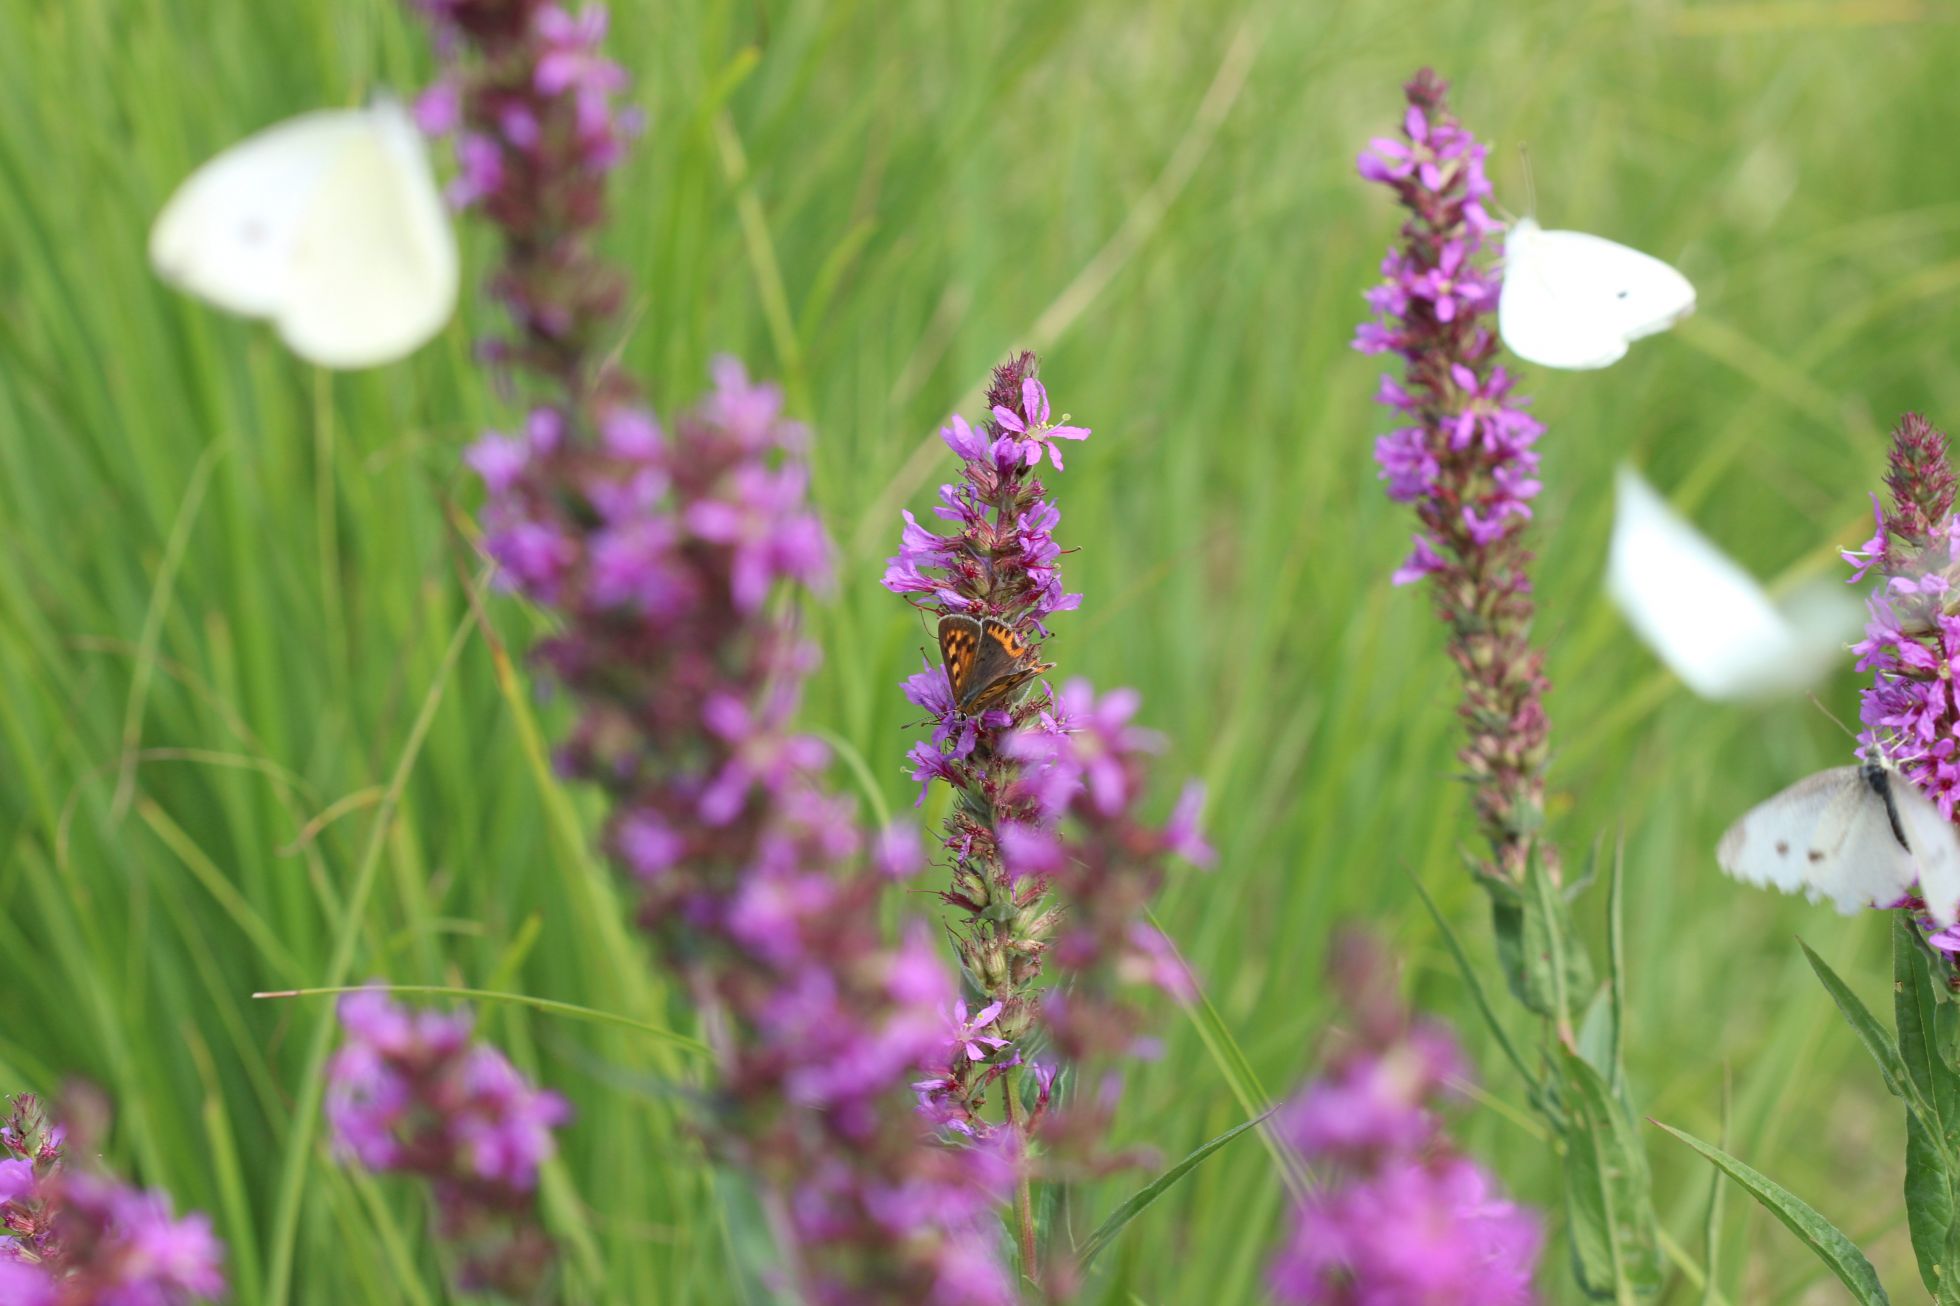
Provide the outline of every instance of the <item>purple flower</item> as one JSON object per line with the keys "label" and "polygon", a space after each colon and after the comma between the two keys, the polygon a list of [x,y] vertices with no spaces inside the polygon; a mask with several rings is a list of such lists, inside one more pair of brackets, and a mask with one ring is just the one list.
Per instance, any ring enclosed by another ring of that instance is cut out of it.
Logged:
{"label": "purple flower", "polygon": [[47,1270],[38,1263],[10,1259],[0,1253],[0,1300],[12,1306],[60,1306],[57,1286]]}
{"label": "purple flower", "polygon": [[952,1030],[950,1038],[956,1054],[962,1051],[969,1061],[984,1061],[994,1052],[1009,1045],[1007,1040],[978,1033],[997,1019],[1004,1007],[1004,1003],[995,1002],[980,1010],[969,1019],[966,1001],[962,999],[956,1003],[949,1022]]}
{"label": "purple flower", "polygon": [[[744,1167],[783,1242],[782,1293],[815,1303],[920,1301],[944,1290],[1012,1297],[991,1240],[1005,1186],[991,1181],[991,1159],[930,1140],[907,1108],[906,1083],[943,1056],[954,981],[924,934],[887,938],[880,897],[923,859],[902,835],[870,836],[823,774],[829,750],[795,729],[798,700],[816,656],[797,631],[795,595],[828,583],[830,549],[808,497],[808,430],[786,417],[780,388],[752,381],[736,359],[715,359],[711,394],[659,422],[609,348],[627,286],[598,256],[595,236],[606,215],[605,177],[638,125],[635,111],[616,108],[625,77],[602,53],[603,10],[568,11],[542,0],[437,0],[428,10],[459,97],[465,190],[484,190],[478,210],[503,238],[504,260],[488,282],[511,313],[510,338],[483,347],[503,387],[538,394],[522,450],[483,449],[485,545],[508,585],[550,610],[552,629],[532,658],[575,711],[554,758],[561,774],[599,787],[612,809],[605,844],[633,885],[653,954],[718,1035],[701,1125],[716,1153]],[[557,1100],[534,1097],[494,1053],[433,1058],[409,1033],[408,1062],[354,1039],[330,1095],[345,1148],[429,1177],[443,1218],[465,1197],[527,1182],[548,1144]],[[957,578],[923,574],[957,558],[922,529],[890,580],[951,602]],[[507,1226],[515,1246],[463,1276],[490,1282],[508,1267],[535,1270],[550,1259],[550,1243]],[[1035,539],[1017,602],[1040,603],[1054,560]],[[432,1121],[410,1108],[428,1089],[459,1103]],[[1004,1038],[1005,1010],[972,1040]],[[988,509],[976,494],[958,507],[977,521]]]}
{"label": "purple flower", "polygon": [[1469,1071],[1453,1034],[1440,1023],[1411,1020],[1396,998],[1393,970],[1386,949],[1368,934],[1343,930],[1331,950],[1330,977],[1347,1010],[1347,1040],[1321,1075],[1280,1110],[1277,1124],[1288,1145],[1315,1168],[1318,1184],[1299,1204],[1268,1273],[1276,1299],[1305,1306],[1423,1306],[1462,1302],[1520,1304],[1532,1301],[1531,1279],[1543,1236],[1537,1214],[1508,1201],[1485,1170],[1455,1152],[1434,1107]]}
{"label": "purple flower", "polygon": [[1874,498],[1877,533],[1861,550],[1844,552],[1856,582],[1877,568],[1885,580],[1869,594],[1865,638],[1852,647],[1858,670],[1872,672],[1873,683],[1861,693],[1859,747],[1865,755],[1882,752],[1951,820],[1960,802],[1960,707],[1953,688],[1953,672],[1960,667],[1960,617],[1947,612],[1948,592],[1960,570],[1960,548],[1954,544],[1960,516],[1953,513],[1954,477],[1947,464],[1945,436],[1916,414],[1906,414],[1894,431],[1888,487],[1893,497],[1889,511]]}
{"label": "purple flower", "polygon": [[220,1298],[227,1288],[221,1268],[223,1249],[207,1217],[196,1212],[177,1218],[165,1193],[135,1189],[97,1169],[68,1163],[62,1129],[49,1127],[33,1096],[16,1098],[0,1134],[0,1199],[0,1301],[15,1306],[189,1306],[192,1298]]}
{"label": "purple flower", "polygon": [[1473,1302],[1483,1306],[1521,1306],[1534,1300],[1531,1280],[1544,1235],[1537,1215],[1503,1198],[1490,1176],[1468,1159],[1452,1157],[1435,1161],[1397,1160],[1379,1173],[1309,1197],[1298,1210],[1292,1234],[1273,1264],[1268,1278],[1277,1300],[1299,1306],[1445,1306]]}
{"label": "purple flower", "polygon": [[1067,425],[1051,425],[1049,400],[1045,388],[1031,375],[1022,381],[1022,414],[1004,405],[996,404],[991,411],[1002,429],[1023,437],[1024,457],[1029,468],[1038,465],[1044,449],[1057,472],[1064,470],[1060,449],[1053,442],[1058,439],[1083,440],[1091,434],[1090,429]]}
{"label": "purple flower", "polygon": [[495,138],[481,133],[465,132],[459,137],[456,148],[460,172],[447,190],[447,199],[453,208],[466,209],[498,193],[505,184],[506,173],[502,147]]}
{"label": "purple flower", "polygon": [[1430,578],[1439,614],[1452,630],[1452,657],[1466,680],[1463,713],[1470,730],[1459,758],[1476,782],[1476,807],[1496,878],[1518,882],[1534,853],[1556,874],[1555,851],[1543,839],[1544,762],[1548,749],[1541,653],[1528,641],[1533,610],[1523,533],[1532,516],[1531,501],[1540,492],[1535,445],[1543,430],[1515,392],[1516,378],[1495,361],[1499,341],[1491,319],[1500,291],[1488,238],[1496,227],[1482,205],[1491,188],[1484,172],[1485,148],[1447,111],[1445,84],[1426,69],[1406,85],[1402,140],[1375,139],[1357,163],[1362,178],[1390,189],[1410,215],[1381,266],[1381,281],[1364,293],[1374,319],[1363,323],[1353,344],[1362,352],[1401,359],[1402,375],[1382,375],[1375,399],[1394,413],[1394,429],[1375,441],[1375,458],[1390,499],[1412,505],[1419,527],[1412,552],[1391,576],[1396,586]]}
{"label": "purple flower", "polygon": [[516,1292],[537,1281],[550,1259],[550,1245],[530,1210],[539,1165],[554,1153],[552,1130],[569,1119],[569,1107],[558,1095],[532,1087],[494,1047],[470,1041],[472,1022],[467,1014],[403,1008],[375,989],[343,996],[337,1009],[347,1040],[329,1063],[325,1110],[337,1152],[376,1172],[400,1171],[421,1176],[437,1187],[439,1227],[447,1239],[469,1238],[465,1276],[474,1282]]}
{"label": "purple flower", "polygon": [[523,442],[490,431],[464,452],[465,461],[482,479],[487,490],[494,495],[507,494],[524,469],[529,458],[529,447]]}

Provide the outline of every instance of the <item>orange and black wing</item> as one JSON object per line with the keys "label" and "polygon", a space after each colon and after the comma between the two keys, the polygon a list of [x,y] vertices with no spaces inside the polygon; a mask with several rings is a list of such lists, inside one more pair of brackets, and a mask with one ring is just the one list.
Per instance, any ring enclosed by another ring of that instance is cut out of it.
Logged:
{"label": "orange and black wing", "polygon": [[940,618],[937,631],[943,661],[956,706],[963,707],[969,686],[976,684],[974,674],[981,647],[983,630],[980,621],[962,614],[948,614]]}

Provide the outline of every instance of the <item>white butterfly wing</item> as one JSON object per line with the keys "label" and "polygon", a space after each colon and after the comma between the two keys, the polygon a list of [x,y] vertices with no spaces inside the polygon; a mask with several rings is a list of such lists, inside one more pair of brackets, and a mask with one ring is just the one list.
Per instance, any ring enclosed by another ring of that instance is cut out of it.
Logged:
{"label": "white butterfly wing", "polygon": [[1506,237],[1503,280],[1499,306],[1499,330],[1506,345],[1521,358],[1544,366],[1567,369],[1592,369],[1606,366],[1624,356],[1630,341],[1664,330],[1692,312],[1696,293],[1684,276],[1665,262],[1604,238],[1573,231],[1545,231],[1528,217],[1515,223]]}
{"label": "white butterfly wing", "polygon": [[1920,892],[1929,913],[1943,929],[1960,921],[1960,830],[1941,815],[1940,810],[1907,780],[1895,774],[1890,777],[1893,802],[1913,855]]}
{"label": "white butterfly wing", "polygon": [[258,132],[197,168],[176,190],[151,228],[149,249],[152,266],[165,281],[228,311],[255,317],[271,316],[284,300],[297,233],[321,183],[347,147],[372,132],[367,110],[335,110],[309,113]]}
{"label": "white butterfly wing", "polygon": [[391,100],[367,108],[313,112],[261,131],[201,166],[172,196],[151,231],[151,263],[165,280],[222,308],[247,316],[274,319],[282,339],[301,357],[330,368],[362,368],[403,357],[439,331],[454,309],[459,275],[455,240],[420,137],[405,111]]}
{"label": "white butterfly wing", "polygon": [[406,356],[439,332],[455,309],[460,268],[454,236],[419,133],[400,105],[384,100],[367,111],[370,128],[341,151],[296,230],[289,286],[276,316],[280,335],[296,353],[322,366],[349,369],[376,365]]}
{"label": "white butterfly wing", "polygon": [[[1830,901],[1842,914],[1892,902],[1907,892],[1917,873],[1913,857],[1896,841],[1883,799],[1864,781],[1859,765],[1831,769],[1809,777],[1750,810],[1725,833],[1716,850],[1721,869],[1743,882],[1806,894],[1813,900]],[[1956,866],[1960,866],[1960,849],[1956,849]]]}
{"label": "white butterfly wing", "polygon": [[1855,601],[1833,590],[1805,594],[1780,608],[1746,571],[1675,512],[1632,468],[1621,467],[1616,483],[1616,513],[1608,560],[1608,592],[1636,632],[1693,691],[1711,699],[1743,699],[1798,691],[1816,682],[1839,658],[1859,619]]}

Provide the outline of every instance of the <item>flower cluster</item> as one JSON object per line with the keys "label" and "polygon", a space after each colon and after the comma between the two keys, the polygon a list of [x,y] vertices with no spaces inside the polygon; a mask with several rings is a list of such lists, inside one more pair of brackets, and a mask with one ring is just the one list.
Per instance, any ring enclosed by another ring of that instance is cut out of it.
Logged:
{"label": "flower cluster", "polygon": [[[1882,582],[1870,588],[1865,637],[1853,647],[1859,670],[1872,672],[1873,683],[1861,692],[1859,746],[1862,756],[1884,755],[1951,820],[1960,801],[1960,703],[1952,687],[1952,672],[1960,658],[1960,514],[1955,514],[1956,485],[1946,436],[1917,414],[1907,413],[1893,430],[1888,473],[1889,506],[1873,495],[1875,534],[1858,549],[1842,552],[1858,584],[1876,569]],[[1960,968],[1960,927],[1944,929],[1923,913],[1918,919],[1929,941]],[[1924,906],[1910,898],[1900,906]]]}
{"label": "flower cluster", "polygon": [[1279,1127],[1287,1142],[1328,1182],[1302,1200],[1268,1274],[1276,1299],[1301,1306],[1398,1306],[1470,1302],[1491,1306],[1515,1306],[1532,1301],[1531,1278],[1543,1236],[1537,1214],[1508,1200],[1488,1172],[1452,1148],[1433,1107],[1452,1083],[1467,1077],[1467,1067],[1451,1033],[1439,1024],[1411,1020],[1393,1008],[1391,973],[1374,941],[1352,933],[1336,940],[1333,970],[1357,1024],[1324,1073],[1281,1111]]}
{"label": "flower cluster", "polygon": [[[1161,741],[1131,723],[1140,702],[1132,690],[1098,696],[1086,681],[1070,681],[1059,693],[1023,687],[1048,668],[1037,655],[1048,618],[1081,602],[1063,589],[1054,530],[1061,517],[1035,472],[1044,459],[1061,471],[1060,440],[1083,440],[1089,430],[1056,422],[1032,354],[1023,352],[995,369],[987,396],[991,416],[977,429],[956,416],[941,435],[961,461],[961,480],[941,487],[935,514],[953,529],[940,535],[906,513],[899,553],[888,564],[883,584],[941,619],[973,618],[944,645],[949,665],[928,664],[901,686],[907,698],[929,714],[934,732],[908,754],[914,780],[947,782],[958,797],[941,839],[950,860],[950,884],[939,895],[960,917],[951,934],[966,978],[981,997],[977,1011],[956,1007],[951,1040],[934,1075],[917,1083],[922,1114],[954,1135],[1006,1144],[1029,1166],[1037,1139],[1044,1168],[1098,1166],[1115,1087],[1113,1077],[1054,1111],[1054,1084],[1060,1070],[1147,1051],[1137,1011],[1118,993],[1121,981],[1146,981],[1180,992],[1185,979],[1167,941],[1142,918],[1170,856],[1210,857],[1195,829],[1199,792],[1190,790],[1167,826],[1145,819],[1149,761]],[[1025,1184],[1017,1199],[1024,1265],[1037,1265]],[[1055,1257],[1043,1272],[1050,1293],[1067,1293],[1071,1268]],[[1045,968],[1067,976],[1068,984],[1037,987]],[[999,1119],[983,1111],[998,1083]]]}
{"label": "flower cluster", "polygon": [[1882,751],[1951,818],[1960,796],[1960,709],[1953,692],[1950,672],[1960,654],[1960,616],[1954,615],[1954,586],[1960,583],[1960,516],[1954,516],[1955,481],[1947,460],[1947,438],[1917,415],[1908,413],[1894,430],[1888,486],[1892,495],[1889,511],[1873,498],[1876,534],[1859,549],[1844,552],[1857,583],[1876,569],[1882,578],[1868,596],[1868,620],[1864,639],[1853,647],[1859,670],[1873,672],[1873,684],[1861,694],[1861,750]]}
{"label": "flower cluster", "polygon": [[1463,677],[1469,742],[1460,754],[1476,787],[1478,818],[1493,851],[1494,872],[1514,882],[1520,879],[1542,817],[1547,734],[1541,654],[1527,642],[1533,610],[1522,532],[1539,488],[1535,443],[1542,430],[1513,393],[1514,377],[1492,361],[1499,347],[1490,322],[1499,284],[1481,261],[1495,224],[1482,206],[1491,189],[1483,171],[1484,149],[1446,109],[1446,84],[1425,69],[1407,85],[1402,140],[1376,139],[1358,161],[1361,176],[1389,187],[1410,214],[1383,263],[1383,280],[1366,295],[1379,319],[1360,326],[1354,347],[1369,354],[1393,353],[1405,361],[1402,379],[1384,374],[1377,396],[1402,425],[1377,441],[1376,458],[1391,499],[1412,504],[1421,528],[1395,582],[1429,578],[1439,614],[1452,630],[1450,652]]}
{"label": "flower cluster", "polygon": [[32,1094],[15,1098],[0,1130],[0,1262],[0,1300],[12,1306],[100,1306],[109,1302],[131,1306],[186,1306],[190,1301],[221,1298],[227,1289],[220,1267],[223,1249],[205,1216],[195,1213],[176,1219],[164,1193],[134,1189],[98,1172],[67,1164],[65,1155],[76,1146],[48,1121]]}
{"label": "flower cluster", "polygon": [[[922,930],[894,944],[879,927],[879,904],[894,880],[920,869],[916,838],[861,831],[852,804],[824,786],[827,749],[792,725],[816,651],[797,634],[790,596],[827,583],[828,543],[807,501],[806,430],[783,416],[781,394],[724,359],[704,402],[663,427],[628,378],[592,347],[616,283],[589,248],[610,156],[592,157],[577,133],[541,132],[529,174],[480,206],[505,237],[504,289],[526,343],[497,357],[532,382],[536,401],[520,432],[485,436],[468,454],[486,489],[485,543],[504,585],[556,614],[557,632],[534,655],[577,706],[577,720],[557,753],[561,773],[599,785],[611,803],[604,845],[640,891],[640,919],[701,1010],[719,1070],[704,1131],[719,1156],[753,1175],[784,1259],[785,1286],[809,1302],[1006,1302],[1012,1294],[994,1245],[995,1214],[1013,1172],[1002,1147],[948,1151],[903,1104],[906,1083],[945,1056],[955,987]],[[524,0],[446,0],[435,11],[454,60],[444,79],[462,122],[495,127],[510,95],[542,97],[574,73],[612,95],[612,75],[589,47],[599,24],[587,20],[575,60],[556,8]]]}
{"label": "flower cluster", "polygon": [[460,1280],[465,1289],[492,1288],[518,1297],[529,1293],[544,1279],[553,1258],[552,1243],[535,1221],[533,1195],[539,1166],[555,1150],[551,1130],[568,1119],[569,1109],[558,1095],[531,1087],[496,1048],[469,1040],[473,1023],[468,1015],[404,1009],[372,990],[342,998],[338,1015],[348,1037],[329,1065],[326,1110],[337,1151],[372,1171],[417,1175],[432,1184],[440,1235],[460,1251]]}
{"label": "flower cluster", "polygon": [[[584,237],[604,223],[606,178],[642,125],[639,113],[618,103],[628,81],[623,71],[599,52],[608,25],[605,8],[590,4],[575,16],[559,5],[538,0],[413,0],[434,25],[440,50],[452,59],[449,69],[415,104],[416,119],[426,132],[453,137],[459,173],[448,194],[457,207],[476,207],[531,256],[507,263],[490,287],[513,314],[520,338],[489,347],[491,354],[566,376],[592,345],[592,332],[617,310],[623,291],[622,279],[591,252]],[[467,46],[482,56],[466,66],[453,60]]]}

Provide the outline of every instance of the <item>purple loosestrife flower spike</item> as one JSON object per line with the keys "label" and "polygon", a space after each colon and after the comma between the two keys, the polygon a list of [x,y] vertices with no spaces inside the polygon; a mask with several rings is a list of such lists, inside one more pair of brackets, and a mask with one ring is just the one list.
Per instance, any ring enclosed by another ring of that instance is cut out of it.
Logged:
{"label": "purple loosestrife flower spike", "polygon": [[1419,526],[1410,556],[1392,576],[1397,585],[1427,579],[1438,613],[1451,630],[1449,653],[1462,675],[1468,741],[1462,752],[1495,873],[1518,884],[1534,851],[1555,872],[1553,850],[1535,835],[1542,822],[1547,735],[1541,653],[1528,643],[1533,610],[1523,534],[1538,490],[1536,441],[1543,430],[1514,392],[1515,377],[1492,361],[1498,349],[1491,321],[1500,285],[1483,261],[1494,224],[1482,206],[1491,189],[1483,171],[1485,148],[1446,110],[1445,84],[1426,69],[1408,84],[1403,140],[1375,140],[1359,158],[1359,174],[1392,190],[1410,214],[1382,265],[1382,279],[1366,296],[1377,318],[1362,325],[1353,344],[1364,353],[1393,353],[1403,361],[1403,377],[1383,376],[1377,399],[1393,410],[1399,426],[1376,443],[1376,458],[1391,499],[1413,505]]}
{"label": "purple loosestrife flower spike", "polygon": [[1960,585],[1960,516],[1954,515],[1955,481],[1948,460],[1947,437],[1916,414],[1906,414],[1894,430],[1886,483],[1890,502],[1882,508],[1874,497],[1877,532],[1861,549],[1844,553],[1856,581],[1875,569],[1881,574],[1868,599],[1869,618],[1864,639],[1853,647],[1859,670],[1872,672],[1874,682],[1861,693],[1860,752],[1881,751],[1952,820],[1960,794],[1960,703],[1952,689],[1952,669],[1960,658],[1960,615],[1956,615],[1955,585]]}
{"label": "purple loosestrife flower spike", "polygon": [[[220,1268],[223,1251],[207,1217],[194,1213],[177,1218],[165,1193],[135,1189],[98,1170],[69,1164],[68,1152],[79,1150],[84,1157],[94,1151],[94,1130],[71,1142],[60,1127],[51,1127],[32,1094],[15,1098],[0,1130],[0,1301],[10,1306],[189,1306],[194,1301],[223,1299],[227,1286]],[[103,1115],[99,1106],[83,1114]],[[79,1095],[85,1105],[92,1095]]]}
{"label": "purple loosestrife flower spike", "polygon": [[[960,918],[951,935],[966,979],[986,1005],[970,1019],[963,999],[948,1020],[953,1029],[928,1078],[916,1082],[921,1114],[953,1139],[1008,1146],[1023,1169],[1016,1210],[1024,1264],[1039,1265],[1028,1206],[1027,1167],[1087,1173],[1111,1163],[1103,1147],[1113,1099],[1101,1092],[1080,1093],[1063,1112],[1050,1110],[1056,1064],[1030,1064],[1022,1052],[1045,1040],[1078,1071],[1093,1060],[1101,1071],[1148,1050],[1141,1014],[1120,988],[1127,982],[1154,984],[1182,996],[1186,978],[1167,941],[1141,918],[1171,856],[1209,860],[1195,824],[1200,797],[1192,790],[1163,825],[1142,815],[1157,737],[1132,725],[1139,697],[1128,689],[1100,695],[1079,679],[1053,694],[1045,684],[1027,691],[1050,616],[1079,606],[1060,578],[1059,512],[1037,474],[1044,457],[1058,474],[1065,468],[1058,440],[1082,441],[1088,429],[1058,423],[1032,354],[1023,351],[995,369],[985,398],[989,415],[978,427],[954,415],[941,435],[960,462],[960,480],[940,487],[936,531],[908,512],[883,584],[929,614],[984,619],[953,627],[942,665],[930,662],[900,688],[933,722],[931,740],[914,744],[907,758],[913,780],[950,785],[958,798],[942,834],[952,877],[940,896]],[[1073,1268],[1057,1256],[1040,1273],[1051,1295],[1071,1292]],[[1068,995],[1038,985],[1045,970],[1061,972]],[[998,1082],[999,1118],[986,1108]]]}
{"label": "purple loosestrife flower spike", "polygon": [[[500,383],[532,407],[523,433],[486,436],[468,457],[485,482],[485,545],[506,587],[553,612],[556,630],[533,654],[577,709],[556,757],[561,773],[601,788],[610,808],[603,844],[638,891],[640,922],[701,1011],[717,1063],[701,1127],[716,1157],[753,1177],[783,1261],[783,1287],[809,1303],[1010,1302],[1014,1296],[993,1228],[1014,1174],[1000,1147],[947,1150],[911,1108],[907,1085],[945,1060],[957,990],[922,932],[894,941],[880,927],[880,903],[893,881],[916,873],[917,844],[899,833],[870,834],[825,781],[826,748],[794,728],[801,692],[817,654],[798,634],[792,599],[827,585],[832,553],[808,498],[807,431],[784,415],[782,395],[728,358],[715,362],[713,390],[692,410],[658,421],[631,378],[604,352],[623,283],[592,249],[605,215],[605,176],[639,123],[620,103],[626,79],[601,53],[604,12],[523,0],[421,0],[448,60],[467,199],[503,235],[504,261],[490,284],[514,316],[514,337],[485,346]],[[987,1054],[1003,1036],[985,1010],[959,1018],[963,1042]],[[1022,466],[1033,443],[1072,436],[1051,428],[1013,445]],[[1022,604],[1048,601],[1036,582]]]}
{"label": "purple loosestrife flower spike", "polygon": [[556,1150],[551,1131],[570,1117],[568,1105],[555,1094],[532,1088],[494,1047],[472,1040],[469,1016],[403,1008],[377,990],[343,996],[338,1011],[347,1039],[329,1065],[325,1107],[337,1152],[370,1170],[418,1175],[433,1186],[439,1234],[461,1252],[461,1284],[472,1289],[490,1288],[520,1298],[533,1293],[548,1271],[555,1253],[533,1210],[538,1166]]}
{"label": "purple loosestrife flower spike", "polygon": [[1278,1126],[1289,1145],[1314,1166],[1323,1183],[1298,1204],[1268,1272],[1275,1299],[1299,1306],[1402,1306],[1406,1303],[1490,1302],[1491,1306],[1524,1306],[1534,1300],[1531,1280],[1544,1234],[1537,1214],[1506,1199],[1495,1179],[1477,1163],[1455,1152],[1436,1109],[1451,1082],[1467,1079],[1469,1071],[1452,1034],[1438,1023],[1413,1019],[1395,1002],[1393,968],[1373,937],[1347,930],[1337,934],[1331,971],[1353,1024],[1345,1041],[1334,1047],[1322,1074],[1279,1111]]}

